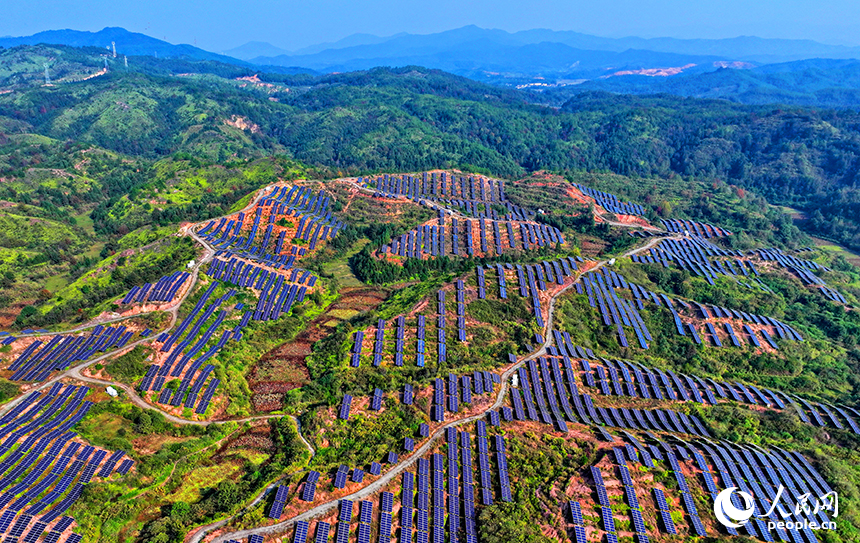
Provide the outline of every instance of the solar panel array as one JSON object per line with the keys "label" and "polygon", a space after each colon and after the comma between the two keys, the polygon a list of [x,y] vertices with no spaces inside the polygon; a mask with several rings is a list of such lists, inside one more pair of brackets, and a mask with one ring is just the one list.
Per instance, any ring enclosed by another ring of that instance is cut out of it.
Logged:
{"label": "solar panel array", "polygon": [[[695,401],[704,405],[715,405],[721,400],[729,400],[781,410],[792,406],[803,422],[847,430],[858,435],[860,427],[855,419],[860,415],[851,408],[813,403],[799,397],[792,397],[780,391],[758,387],[737,382],[718,381],[647,367],[637,362],[601,358],[599,364],[594,361],[580,360],[588,365],[588,371],[579,372],[586,382],[586,386],[599,388],[604,394],[623,395],[647,399]],[[667,413],[663,418],[656,412],[651,415],[630,408],[628,415],[621,409],[622,420],[610,413],[608,425],[619,426],[618,420],[627,421],[626,427],[660,429],[667,431],[707,435],[704,425],[694,417],[677,414],[678,423]],[[566,368],[571,362],[570,352],[576,357],[581,348],[570,344],[559,331],[555,331],[557,347],[550,348],[563,360],[548,358],[550,369],[560,363]],[[575,377],[571,376],[567,381],[575,391]],[[518,398],[515,393],[512,398],[516,410]],[[645,417],[645,421],[639,420],[638,412]],[[575,421],[576,417],[568,416],[568,420]],[[525,418],[518,416],[518,421]]]}
{"label": "solar panel array", "polygon": [[343,399],[341,405],[339,413],[338,418],[342,420],[348,420],[350,413],[351,405],[353,398],[350,394],[346,394]]}
{"label": "solar panel array", "polygon": [[[0,436],[3,440],[0,451],[3,460],[0,464],[0,509],[6,509],[0,517],[0,534],[10,530],[10,537],[23,537],[28,541],[34,541],[42,535],[49,525],[60,519],[46,537],[46,541],[58,537],[74,520],[70,517],[59,518],[78,500],[87,484],[95,477],[109,478],[125,453],[117,450],[109,456],[106,451],[72,441],[76,434],[70,431],[88,412],[92,404],[83,399],[89,389],[85,387],[65,386],[56,382],[46,393],[32,392],[0,418]],[[117,471],[122,475],[130,470],[134,461],[124,460]],[[23,535],[29,525],[31,530]]]}
{"label": "solar panel array", "polygon": [[[446,256],[497,256],[509,252],[520,250],[527,251],[566,243],[562,232],[556,228],[539,222],[516,220],[493,220],[489,222],[483,218],[477,219],[463,219],[451,218],[449,223],[443,214],[439,220],[426,223],[393,239],[391,243],[380,247],[379,254],[422,259]],[[476,246],[481,252],[476,252]]]}
{"label": "solar panel array", "polygon": [[663,529],[666,533],[674,535],[678,533],[667,502],[664,494],[662,490],[654,487],[653,492],[655,500],[657,506],[657,510],[662,522]]}
{"label": "solar panel array", "polygon": [[224,283],[260,291],[259,297],[250,319],[256,321],[276,320],[282,316],[288,314],[294,303],[302,302],[309,288],[313,287],[318,279],[307,270],[292,268],[281,274],[254,263],[241,260],[229,251],[218,251],[208,267],[207,274]]}
{"label": "solar panel array", "polygon": [[333,486],[338,489],[341,489],[345,487],[347,480],[347,476],[349,469],[345,464],[341,464],[335,473],[333,482]]}
{"label": "solar panel array", "polygon": [[378,411],[381,409],[383,397],[383,390],[377,387],[374,391],[372,398],[371,397],[370,409],[374,411]]}
{"label": "solar panel array", "polygon": [[587,543],[584,520],[582,515],[581,506],[578,501],[569,501],[568,505],[571,521],[574,526],[574,543]]}
{"label": "solar panel array", "polygon": [[690,523],[697,536],[703,537],[708,536],[704,526],[699,518],[696,506],[685,477],[674,453],[669,450],[665,456],[671,467],[681,493],[682,501],[690,519]]}
{"label": "solar panel array", "polygon": [[612,213],[626,215],[645,215],[645,210],[641,205],[630,202],[624,202],[618,199],[615,195],[597,190],[574,182],[573,186],[580,190],[584,194],[594,199],[597,205]]}
{"label": "solar panel array", "polygon": [[445,386],[444,381],[440,378],[436,378],[434,381],[434,390],[433,403],[431,406],[431,419],[435,422],[440,422],[444,421],[445,399]]}
{"label": "solar panel array", "polygon": [[[782,503],[792,504],[797,503],[803,494],[808,493],[818,496],[823,496],[832,489],[804,457],[796,453],[788,453],[779,449],[766,450],[741,446],[724,442],[717,444],[703,441],[700,446],[715,467],[706,479],[708,490],[715,496],[720,490],[714,482],[716,474],[724,487],[734,486],[759,498],[754,503],[757,514],[769,511],[768,502],[774,502],[779,486],[783,486],[785,492],[781,498]],[[785,530],[777,528],[778,539],[803,543],[803,534],[810,543],[816,541],[815,534],[808,528]],[[754,523],[748,523],[742,528],[751,536],[770,541],[774,540],[765,523],[758,520]],[[818,522],[829,522],[826,511],[820,510],[808,515],[796,516],[790,520],[802,522],[803,518]],[[779,521],[775,512],[771,512],[770,520]],[[704,457],[696,451],[697,457],[704,464]],[[729,533],[736,534],[735,530],[728,528]]]}
{"label": "solar panel array", "polygon": [[691,234],[699,236],[703,238],[723,237],[732,235],[732,232],[708,223],[703,223],[682,219],[675,219],[665,220],[661,219],[661,223],[666,230],[673,233],[687,234]]}
{"label": "solar panel array", "polygon": [[[212,377],[215,367],[207,362],[230,341],[241,337],[241,331],[252,315],[247,311],[238,325],[222,331],[216,343],[211,342],[217,336],[216,332],[225,322],[231,309],[221,309],[236,293],[235,289],[229,289],[222,296],[213,298],[215,290],[222,284],[214,280],[201,295],[189,313],[172,332],[160,335],[155,342],[160,343],[159,352],[166,354],[161,365],[152,364],[138,386],[141,391],[162,391],[158,401],[176,407],[196,408],[195,412],[201,415],[205,413],[221,381]],[[173,393],[163,392],[162,387],[170,377],[181,377],[180,384]],[[208,382],[208,386],[204,392],[203,388]]]}
{"label": "solar panel array", "polygon": [[[320,243],[334,238],[343,226],[342,222],[332,217],[331,198],[322,189],[316,194],[308,187],[276,187],[255,205],[253,214],[241,212],[233,216],[208,223],[197,233],[218,249],[230,249],[240,256],[264,262],[268,265],[289,267],[292,263],[284,252],[289,250],[292,256],[303,256],[306,251],[314,251]],[[285,236],[292,228],[296,229],[289,242]],[[266,223],[264,232],[260,236],[259,229],[262,222]],[[299,243],[308,246],[300,248]]]}
{"label": "solar panel array", "polygon": [[635,284],[625,282],[624,277],[610,270],[601,269],[596,272],[590,272],[583,275],[582,280],[578,285],[578,291],[583,290],[588,297],[590,306],[599,309],[604,325],[609,326],[614,326],[617,332],[619,342],[623,348],[628,346],[628,340],[624,329],[625,325],[633,329],[640,347],[648,350],[648,342],[653,338],[634,304],[623,297],[618,296],[616,289],[630,289],[638,301],[638,290]]}
{"label": "solar panel array", "polygon": [[316,489],[316,485],[320,476],[319,472],[311,470],[308,474],[302,491],[301,497],[302,501],[311,502],[314,500]]}
{"label": "solar panel array", "polygon": [[348,500],[341,500],[340,505],[340,511],[336,528],[335,543],[347,543],[349,538],[350,526],[353,513],[353,502]]}
{"label": "solar panel array", "polygon": [[64,369],[79,361],[85,360],[97,354],[124,347],[135,333],[122,324],[116,327],[97,325],[87,334],[59,334],[52,336],[49,340],[35,339],[12,361],[7,369],[12,372],[9,379],[15,381],[45,381],[53,371]]}
{"label": "solar panel array", "polygon": [[659,264],[668,269],[672,263],[694,275],[702,278],[711,285],[716,285],[715,280],[719,275],[733,281],[737,284],[755,291],[772,292],[770,288],[759,279],[759,272],[748,256],[741,252],[730,249],[724,249],[713,244],[706,239],[697,235],[690,235],[681,239],[666,238],[661,240],[653,247],[649,248],[647,253],[635,255],[631,257],[634,262],[646,264]]}
{"label": "solar panel array", "polygon": [[288,498],[288,487],[285,485],[278,485],[276,492],[275,497],[269,512],[268,517],[273,519],[278,520],[282,514]]}
{"label": "solar panel array", "polygon": [[[625,450],[616,446],[613,451],[615,462],[619,472],[623,486],[627,503],[630,508],[630,512],[633,528],[636,533],[638,543],[648,543],[647,529],[642,514],[642,510],[636,492],[635,488],[625,456]],[[635,461],[635,454],[633,454],[634,458],[631,460]]]}
{"label": "solar panel array", "polygon": [[[467,177],[460,176],[447,172],[425,172],[420,174],[393,175],[385,174],[374,177],[358,177],[358,183],[374,191],[374,197],[385,198],[407,198],[434,209],[440,209],[439,204],[449,207],[456,207],[471,215],[487,219],[499,220],[510,219],[526,220],[534,217],[534,213],[513,204],[505,197],[504,181],[471,175]],[[500,215],[497,209],[498,204],[508,209],[506,214]]]}
{"label": "solar panel array", "polygon": [[508,502],[512,501],[512,497],[511,493],[505,442],[504,436],[496,435],[494,438],[497,455],[497,464],[502,501]]}
{"label": "solar panel array", "polygon": [[155,284],[145,283],[142,287],[134,286],[119,303],[125,304],[145,302],[159,302],[172,301],[177,294],[179,290],[185,283],[190,276],[190,273],[183,271],[177,271],[170,275],[162,277]]}
{"label": "solar panel array", "polygon": [[752,250],[749,254],[755,254],[765,261],[775,262],[800,278],[805,285],[812,287],[818,290],[829,300],[840,303],[847,304],[848,302],[842,294],[827,285],[825,281],[816,275],[815,272],[824,272],[831,271],[830,268],[821,265],[813,261],[801,259],[775,248]]}
{"label": "solar panel array", "polygon": [[596,466],[591,466],[591,474],[594,481],[595,488],[600,506],[603,528],[607,535],[607,540],[617,541],[617,533],[610,501],[601,472]]}
{"label": "solar panel array", "polygon": [[[521,295],[530,299],[533,314],[538,326],[543,326],[543,312],[540,299],[547,287],[547,281],[561,285],[578,270],[576,258],[567,257],[557,260],[541,262],[535,265],[517,265],[516,269],[508,264],[510,272],[516,270]],[[428,332],[430,325],[426,315],[418,313],[415,317],[414,329],[403,314],[395,319],[394,334],[394,366],[403,366],[405,346],[414,341],[416,366],[423,367],[429,362],[428,356],[432,356],[432,329]],[[385,321],[380,320],[376,328],[355,332],[349,356],[351,367],[359,367],[362,360],[372,356],[373,366],[380,366],[391,351],[385,349]],[[436,329],[436,362],[442,364],[447,363],[447,325],[449,314],[447,307],[446,291],[441,290],[437,292],[435,323]],[[469,297],[476,294],[467,288],[464,280],[456,279],[454,292],[456,307],[455,319],[457,339],[464,342],[468,340],[468,330],[466,326],[466,309]],[[504,277],[506,270],[499,264],[496,268],[488,265],[487,270],[495,270],[500,284],[500,295],[507,298],[507,282]],[[481,267],[479,273],[477,298],[486,298],[485,271]],[[365,339],[374,337],[372,355],[366,355]],[[416,330],[414,339],[406,336],[406,331]]]}

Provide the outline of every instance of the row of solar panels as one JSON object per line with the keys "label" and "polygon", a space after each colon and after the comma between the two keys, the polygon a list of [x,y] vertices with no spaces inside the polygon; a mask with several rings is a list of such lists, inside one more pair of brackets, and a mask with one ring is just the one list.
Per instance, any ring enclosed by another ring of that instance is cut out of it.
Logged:
{"label": "row of solar panels", "polygon": [[757,288],[769,290],[758,278],[759,272],[750,260],[745,259],[747,255],[739,251],[719,247],[698,236],[691,236],[679,240],[668,238],[662,240],[654,247],[648,249],[648,253],[644,256],[632,256],[633,261],[643,263],[661,263],[664,267],[669,268],[669,262],[675,262],[678,266],[706,279],[710,284],[714,285],[714,278],[719,275],[734,277],[752,278],[757,284]]}
{"label": "row of solar panels", "polygon": [[421,196],[432,197],[444,196],[498,203],[505,202],[504,184],[502,180],[471,176],[467,177],[452,175],[445,172],[430,172],[423,172],[420,177],[409,175],[395,176],[387,174],[373,178],[358,178],[359,183],[389,194],[406,196],[412,198]]}
{"label": "row of solar panels", "polygon": [[730,231],[708,223],[702,223],[694,221],[681,219],[671,219],[667,220],[661,219],[661,223],[666,230],[673,233],[688,233],[705,238],[718,237],[722,237],[732,235]]}
{"label": "row of solar panels", "polygon": [[[769,389],[763,389],[738,382],[731,383],[681,374],[647,367],[637,362],[601,359],[608,371],[611,378],[612,390],[606,382],[604,367],[598,366],[592,367],[585,357],[580,362],[587,386],[599,386],[605,395],[614,390],[615,395],[638,396],[648,399],[694,400],[699,403],[715,405],[721,399],[780,409],[784,409],[789,405],[794,408],[803,422],[824,426],[829,424],[838,429],[845,428],[836,414],[840,414],[853,433],[860,434],[860,426],[850,414],[860,417],[860,413],[849,407],[817,404],[817,408],[805,399],[796,396],[792,397],[783,392]],[[549,346],[548,351],[551,356],[562,356],[565,367],[570,365],[569,353],[574,358],[588,353],[579,346],[572,346],[562,333],[554,330],[555,340],[559,347]],[[811,421],[799,404],[803,405],[812,417]],[[618,371],[624,377],[622,384]]]}
{"label": "row of solar panels", "polygon": [[[472,215],[495,220],[505,219],[512,220],[530,220],[534,218],[534,213],[518,206],[505,199],[502,185],[499,185],[499,198],[492,207],[487,200],[474,198],[472,194],[466,194],[465,189],[458,194],[453,190],[446,193],[443,183],[441,191],[437,190],[422,193],[415,182],[385,180],[384,178],[358,178],[358,183],[373,192],[373,197],[394,199],[403,198],[410,199],[431,208],[452,213],[444,207],[457,207]],[[502,204],[509,212],[501,216],[495,207]]]}
{"label": "row of solar panels", "polygon": [[572,184],[584,194],[594,199],[596,203],[608,211],[618,214],[637,215],[645,215],[645,210],[641,205],[630,202],[624,202],[618,199],[615,195],[587,187],[577,183]]}
{"label": "row of solar panels", "polygon": [[[241,260],[230,250],[221,250],[215,253],[215,257],[207,269],[207,273],[225,282],[248,288],[253,288],[260,290],[270,275],[276,273],[254,263]],[[279,262],[274,265],[270,263],[263,263],[267,266],[285,270],[291,270],[289,277],[284,276],[287,282],[313,287],[317,279],[310,271],[292,267],[296,257],[296,255],[284,255],[283,262]]]}
{"label": "row of solar panels", "polygon": [[[809,495],[823,496],[832,490],[817,471],[798,453],[788,453],[779,449],[764,450],[759,448],[751,448],[725,442],[717,443],[702,441],[698,444],[699,450],[695,446],[679,440],[682,445],[676,445],[673,451],[662,443],[673,470],[680,471],[675,453],[683,459],[689,459],[690,455],[686,449],[690,449],[702,474],[705,486],[714,499],[720,490],[713,476],[718,475],[723,488],[736,487],[754,496],[754,510],[759,516],[770,512],[769,519],[775,521],[781,520],[771,508],[771,504],[777,502],[778,488],[783,487],[785,493],[779,498],[782,505],[794,512],[794,505],[800,502],[804,494]],[[815,543],[815,534],[807,528],[791,530],[776,529],[780,540],[802,543],[805,535],[807,543]],[[756,519],[743,527],[750,536],[770,541],[774,540],[763,520]],[[824,523],[830,520],[824,510],[817,510],[807,519]],[[688,511],[696,509],[691,497],[684,498],[686,484],[682,489],[682,498]],[[708,463],[701,451],[709,456],[713,469]],[[729,534],[738,535],[734,528],[727,528]],[[803,515],[790,519],[802,523]],[[734,496],[735,507],[740,505]]]}
{"label": "row of solar panels", "polygon": [[[461,523],[461,502],[467,541],[476,541],[473,467],[471,459],[471,437],[466,431],[459,434],[462,445],[458,447],[458,433],[450,427],[447,431],[448,446],[447,463],[448,476],[447,487],[443,484],[445,476],[446,455],[434,454],[429,458],[418,458],[416,473],[404,472],[402,481],[401,540],[408,541],[412,539],[413,526],[417,539],[427,538],[431,530],[429,519],[433,519],[434,540],[444,541],[445,523],[445,502],[447,496],[449,537],[456,541]],[[484,455],[481,473],[483,504],[492,505],[492,485],[489,478],[489,469],[486,459],[486,427],[478,423],[479,458]],[[511,501],[507,472],[507,463],[504,438],[495,436],[498,469],[503,501]],[[380,533],[387,540],[391,533],[391,516],[393,509],[393,495],[384,491],[380,497]],[[353,502],[341,501],[337,537],[346,540],[353,517]],[[369,533],[372,520],[372,502],[361,502],[358,531],[360,538],[362,533]],[[318,472],[311,472],[304,484],[303,499],[313,500],[313,492],[307,489],[314,487],[319,478]],[[293,541],[300,543],[307,540],[309,525],[299,523]],[[286,503],[287,489],[281,486],[276,494],[274,503]],[[462,456],[462,472],[456,461]],[[330,527],[323,526],[326,539]],[[281,506],[276,517],[270,513],[271,518],[280,518]],[[337,473],[346,473],[343,465]],[[459,493],[462,479],[462,497]],[[417,480],[417,494],[415,486]]]}
{"label": "row of solar panels", "polygon": [[[540,420],[547,424],[555,425],[562,431],[567,431],[565,416],[569,421],[589,424],[593,421],[599,424],[620,427],[654,429],[663,431],[687,433],[697,435],[709,435],[707,430],[698,418],[669,410],[659,410],[648,411],[635,409],[595,408],[588,394],[579,394],[574,377],[574,372],[569,359],[563,358],[565,381],[557,359],[548,359],[542,357],[536,362],[532,359],[528,364],[531,374],[531,380],[523,367],[518,368],[519,387],[512,389],[512,398],[516,419],[521,420]],[[552,398],[550,404],[554,417],[549,415],[544,398]],[[577,412],[576,416],[571,409],[571,401]],[[559,402],[564,412],[564,417],[558,407]],[[541,373],[536,369],[540,366]]]}
{"label": "row of solar panels", "polygon": [[824,272],[832,270],[813,261],[800,259],[785,253],[778,249],[761,249],[754,252],[765,261],[774,261],[784,268],[799,276],[807,286],[808,285],[820,287],[822,294],[828,299],[832,301],[846,304],[848,303],[844,296],[834,289],[828,286],[824,280],[817,276],[814,272]]}
{"label": "row of solar panels", "polygon": [[[583,278],[583,286],[577,285],[578,292],[588,294],[591,307],[596,307],[595,298],[611,298],[615,303],[606,303],[600,306],[605,324],[617,323],[617,316],[605,309],[616,305],[626,307],[630,313],[629,321],[633,324],[640,338],[640,343],[644,346],[644,339],[650,339],[650,335],[633,307],[623,298],[619,299],[614,294],[614,289],[619,288],[629,289],[633,295],[635,303],[640,309],[644,307],[644,301],[652,302],[659,307],[666,307],[672,313],[679,335],[685,335],[688,330],[695,343],[701,344],[701,340],[693,324],[684,325],[674,305],[675,301],[688,310],[692,310],[691,305],[680,299],[673,300],[664,294],[658,294],[626,281],[617,273],[600,270],[604,273],[593,275],[599,278],[604,277],[613,279],[604,286],[602,281],[594,282],[589,274]],[[712,305],[710,310],[716,318],[736,318],[760,325],[773,326],[778,336],[782,339],[802,341],[802,336],[792,327],[774,319]],[[716,346],[723,346],[712,324],[706,323],[713,342]],[[734,346],[741,345],[729,323],[723,324]],[[744,329],[753,345],[760,346],[755,332],[746,324]],[[693,302],[698,308],[698,316],[707,319],[712,317],[707,308],[701,304]],[[760,335],[774,348],[778,347],[766,330],[759,330]],[[613,294],[607,297],[607,291]],[[589,289],[590,282],[594,286]],[[623,312],[617,311],[623,317]],[[640,327],[636,327],[637,320]]]}
{"label": "row of solar panels", "polygon": [[[160,392],[158,402],[176,407],[183,405],[188,408],[194,408],[198,414],[204,414],[220,382],[217,378],[210,381],[201,401],[197,403],[198,397],[208,379],[214,371],[214,366],[205,363],[232,339],[237,340],[241,337],[241,330],[248,322],[252,316],[250,311],[246,312],[238,325],[228,330],[223,330],[218,341],[201,354],[204,348],[209,344],[215,332],[223,323],[227,316],[227,311],[218,309],[235,294],[235,290],[231,289],[222,296],[214,299],[211,304],[206,305],[219,283],[215,282],[203,293],[193,309],[172,334],[162,334],[157,340],[162,342],[161,351],[169,353],[161,366],[151,365],[138,387],[144,391],[151,389]],[[185,374],[175,390],[162,388],[168,376],[177,377]]]}
{"label": "row of solar panels", "polygon": [[[450,227],[425,224],[394,239],[391,244],[380,247],[380,253],[412,258],[421,258],[425,256],[462,255],[475,256],[473,233],[474,224],[478,226],[480,252],[489,254],[489,239],[491,236],[495,254],[499,255],[503,253],[505,248],[531,250],[533,246],[544,247],[552,243],[559,244],[564,243],[564,237],[558,229],[541,223],[516,222],[520,228],[514,229],[515,223],[511,221],[493,221],[491,235],[487,234],[485,219],[467,220],[462,223],[454,218]],[[459,243],[461,231],[465,239],[463,246]],[[506,239],[503,238],[501,225],[506,229]]]}
{"label": "row of solar panels", "polygon": [[161,278],[155,284],[145,283],[142,287],[134,286],[121,301],[123,304],[159,301],[159,302],[170,301],[175,297],[178,291],[189,277],[191,273],[177,271],[170,275]]}
{"label": "row of solar panels", "polygon": [[[323,241],[334,237],[343,225],[340,221],[332,219],[332,211],[329,207],[330,197],[321,189],[315,197],[309,188],[293,186],[287,191],[286,187],[275,188],[272,193],[258,203],[255,210],[255,216],[247,237],[239,237],[246,218],[245,212],[240,212],[236,219],[221,219],[216,226],[212,220],[198,234],[220,247],[237,246],[237,250],[250,249],[249,256],[267,254],[271,232],[278,216],[284,218],[294,215],[299,219],[299,224],[294,238],[310,242],[309,249],[314,250],[318,239]],[[267,210],[269,214],[267,230],[260,246],[251,248],[255,243],[261,216]],[[282,250],[283,235],[280,235],[275,250],[276,254]]]}
{"label": "row of solar panels", "polygon": [[582,276],[582,281],[577,284],[577,292],[581,291],[588,295],[590,306],[599,309],[604,325],[615,326],[620,345],[624,347],[629,346],[625,331],[624,326],[632,327],[635,332],[641,348],[645,349],[649,348],[647,341],[652,339],[650,332],[635,307],[627,300],[617,295],[613,286],[604,282],[604,273],[590,272]]}
{"label": "row of solar panels", "polygon": [[[555,261],[545,261],[533,266],[515,265],[520,282],[520,293],[526,297],[531,297],[533,309],[539,326],[543,325],[538,288],[546,291],[546,279],[561,284],[577,270],[577,259],[566,257]],[[438,358],[440,362],[445,362],[447,352],[444,326],[445,306],[444,291],[438,291],[437,296],[437,342]],[[464,282],[458,278],[456,285],[457,299],[457,332],[459,341],[466,341],[465,314],[465,290]],[[416,365],[422,368],[425,364],[425,315],[418,315],[416,333],[417,340],[416,353]],[[402,366],[403,356],[405,317],[400,315],[397,320],[395,343],[395,365]],[[379,332],[384,328],[385,321],[380,320],[376,330],[372,365],[377,366],[381,364],[384,354],[384,333]],[[359,368],[365,331],[357,331],[354,336],[353,346],[350,352],[350,366]],[[507,299],[503,267],[497,264],[496,268],[500,284],[500,294]],[[480,268],[478,298],[483,299],[486,295],[485,288],[481,286],[484,271]],[[513,265],[507,264],[508,269],[514,269]],[[526,283],[526,275],[530,279]]]}
{"label": "row of solar panels", "polygon": [[[5,438],[0,449],[0,456],[5,457],[0,464],[0,508],[6,509],[0,517],[0,535],[9,531],[8,541],[23,536],[23,541],[35,541],[44,534],[46,541],[57,541],[74,519],[64,516],[49,532],[47,528],[74,504],[93,477],[108,477],[115,471],[121,475],[127,474],[134,462],[127,459],[117,466],[125,453],[117,450],[109,458],[106,451],[71,441],[75,434],[70,431],[86,414],[91,404],[83,399],[88,387],[64,386],[57,382],[46,394],[34,392],[27,396],[0,419],[0,438]],[[80,541],[80,536],[74,534],[66,541]],[[51,507],[48,511],[37,519],[36,515]],[[25,536],[24,531],[32,524]]]}
{"label": "row of solar panels", "polygon": [[85,360],[97,353],[111,349],[124,347],[135,333],[127,330],[126,326],[108,327],[99,324],[87,335],[57,334],[46,343],[42,340],[36,339],[22,351],[7,369],[13,372],[9,379],[15,381],[43,381],[55,370],[63,369],[78,361]]}
{"label": "row of solar panels", "polygon": [[[699,439],[697,444],[691,444],[680,438],[668,436],[676,444],[671,446],[648,431],[644,433],[658,446],[651,444],[646,447],[628,432],[623,432],[629,444],[612,449],[630,508],[636,510],[638,502],[630,470],[626,466],[625,454],[630,461],[636,462],[638,450],[644,467],[654,467],[653,459],[668,462],[675,477],[692,530],[699,536],[706,535],[687,481],[677,459],[689,460],[693,456],[701,473],[705,487],[714,499],[720,490],[715,477],[719,477],[723,488],[736,487],[754,496],[754,509],[757,514],[770,513],[769,520],[783,520],[769,507],[778,500],[777,494],[781,486],[788,491],[781,496],[780,505],[791,511],[807,495],[824,496],[832,490],[817,471],[797,452],[789,453],[780,449],[765,450],[757,447],[746,447],[726,442],[715,443],[706,439]],[[677,534],[663,490],[654,487],[653,494],[666,533]],[[777,533],[780,540],[798,543],[816,543],[815,533],[807,528],[785,530],[778,528]],[[774,540],[763,520],[755,519],[743,528],[751,536],[770,541]],[[584,526],[578,501],[570,504],[570,514],[574,526]],[[823,523],[830,521],[825,511],[816,509],[807,520]],[[604,486],[603,477],[597,467],[592,467],[592,477],[599,488]],[[609,500],[604,488],[602,493],[598,487],[598,501],[603,507],[608,506]],[[798,522],[797,526],[802,526],[804,514],[788,519]],[[744,508],[734,495],[733,499],[735,507]],[[733,528],[726,528],[730,535],[739,535]],[[700,450],[710,456],[710,465]],[[608,441],[618,441],[608,434]],[[634,517],[634,527],[639,526]]]}

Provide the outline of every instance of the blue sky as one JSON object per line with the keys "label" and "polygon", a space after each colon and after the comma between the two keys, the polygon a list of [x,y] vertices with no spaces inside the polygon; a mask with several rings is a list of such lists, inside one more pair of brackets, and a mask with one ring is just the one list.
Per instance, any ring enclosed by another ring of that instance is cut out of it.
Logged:
{"label": "blue sky", "polygon": [[469,24],[512,31],[539,28],[576,31],[610,37],[634,35],[646,37],[716,38],[743,35],[779,38],[807,38],[827,43],[860,45],[860,3],[856,0],[668,0],[544,0],[537,2],[522,0],[420,0],[279,0],[212,0],[205,2],[182,0],[150,0],[134,2],[118,0],[5,0],[0,19],[0,35],[22,36],[44,30],[66,28],[95,31],[107,26],[119,26],[175,43],[189,43],[213,51],[222,51],[250,41],[265,41],[286,49],[294,49],[322,42],[334,41],[355,33],[367,33],[384,36],[402,32],[424,34],[457,28]]}

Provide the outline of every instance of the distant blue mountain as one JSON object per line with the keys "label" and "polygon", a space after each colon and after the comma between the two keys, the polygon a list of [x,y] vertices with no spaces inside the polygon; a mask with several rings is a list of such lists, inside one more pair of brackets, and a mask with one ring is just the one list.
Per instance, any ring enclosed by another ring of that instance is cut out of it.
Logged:
{"label": "distant blue mountain", "polygon": [[[595,90],[635,94],[667,93],[684,96],[726,99],[746,103],[778,103],[835,107],[855,107],[860,105],[860,60],[860,47],[834,46],[807,40],[766,39],[751,37],[712,40],[661,38],[605,38],[574,32],[537,29],[513,33],[468,26],[428,35],[402,34],[386,37],[356,34],[335,42],[317,44],[291,53],[265,42],[250,42],[228,51],[231,56],[213,53],[188,45],[177,45],[119,28],[106,28],[98,32],[55,30],[24,37],[0,38],[0,47],[45,43],[75,46],[110,47],[114,41],[119,55],[152,56],[190,61],[215,61],[263,71],[294,74],[305,73],[346,72],[384,66],[425,66],[497,85],[541,90],[546,101],[555,102],[582,92]],[[724,69],[724,65],[749,69]],[[622,75],[627,72],[651,75]]]}
{"label": "distant blue mountain", "polygon": [[238,47],[223,51],[224,54],[234,58],[247,61],[257,57],[274,56],[289,54],[286,50],[279,48],[267,42],[254,41],[250,41]]}
{"label": "distant blue mountain", "polygon": [[[544,70],[551,69],[553,73],[576,73],[579,67],[584,71],[596,68],[610,69],[635,68],[641,58],[643,68],[672,67],[671,65],[647,66],[647,62],[665,62],[672,58],[676,62],[701,62],[705,60],[742,61],[760,64],[818,58],[834,58],[841,59],[860,58],[860,47],[834,46],[807,40],[766,39],[755,37],[740,37],[728,39],[622,38],[605,38],[572,32],[537,29],[513,33],[467,25],[458,29],[426,35],[405,34],[373,40],[362,34],[357,45],[347,45],[349,38],[326,49],[316,47],[288,54],[252,58],[253,63],[270,65],[299,65],[323,71],[340,71],[365,68],[374,65],[402,65],[415,64],[447,70],[463,75],[474,70],[497,71],[532,75],[541,70],[528,68],[532,63]],[[567,54],[561,54],[554,65],[534,55],[545,50],[533,47],[547,44],[563,46]],[[627,53],[632,50],[640,53],[612,57],[604,53]],[[620,60],[633,63],[620,65],[615,62]],[[658,54],[675,55],[664,58]],[[651,52],[646,58],[641,52]],[[572,64],[563,64],[574,59]]]}
{"label": "distant blue mountain", "polygon": [[550,101],[559,102],[571,96],[594,91],[606,91],[618,94],[671,94],[679,96],[728,100],[748,104],[777,104],[825,107],[857,107],[860,103],[860,61],[836,59],[812,59],[799,61],[766,65],[751,69],[720,69],[708,72],[684,74],[670,77],[650,77],[638,75],[628,75],[588,81],[580,84],[546,90],[543,94]]}
{"label": "distant blue mountain", "polygon": [[234,64],[247,64],[242,61],[231,57],[214,53],[186,44],[176,45],[139,33],[131,32],[119,27],[109,27],[97,32],[69,30],[51,30],[24,37],[10,37],[0,38],[0,47],[13,47],[21,45],[33,45],[42,44],[63,45],[79,47],[93,47],[110,48],[115,41],[118,55],[137,56],[158,56],[164,58],[174,58],[200,60],[211,60]]}

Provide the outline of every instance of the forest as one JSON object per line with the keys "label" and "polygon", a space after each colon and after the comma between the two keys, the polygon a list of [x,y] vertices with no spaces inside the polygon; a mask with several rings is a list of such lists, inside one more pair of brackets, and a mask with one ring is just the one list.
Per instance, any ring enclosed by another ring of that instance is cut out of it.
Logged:
{"label": "forest", "polygon": [[[775,204],[791,206],[808,213],[808,231],[854,248],[860,247],[860,201],[856,179],[860,157],[860,116],[854,111],[772,106],[746,106],[726,102],[659,95],[634,97],[594,91],[577,95],[556,109],[533,104],[534,95],[493,87],[434,70],[412,67],[320,76],[272,74],[272,85],[239,86],[231,73],[201,63],[197,77],[177,77],[161,73],[111,72],[94,80],[51,88],[29,87],[0,97],[0,143],[15,145],[15,134],[31,132],[59,140],[87,143],[149,162],[181,152],[213,162],[282,154],[333,175],[339,172],[412,171],[434,167],[459,167],[512,178],[534,170],[611,172],[633,177],[684,177],[727,182],[755,191]],[[102,198],[128,190],[136,172],[123,173],[106,181]],[[12,160],[0,163],[0,176],[21,176],[24,163]],[[224,123],[231,118],[245,118],[253,129],[241,130]],[[190,70],[196,66],[186,60],[180,67]]]}

